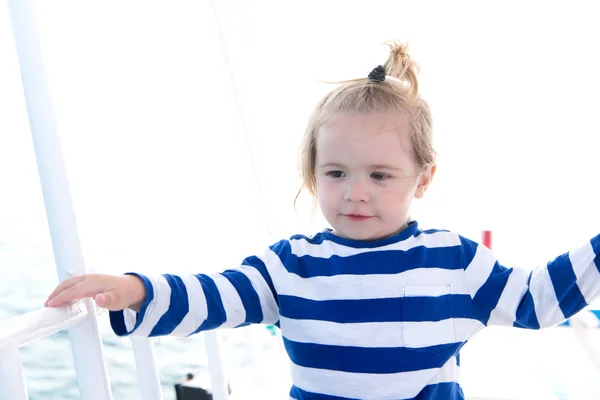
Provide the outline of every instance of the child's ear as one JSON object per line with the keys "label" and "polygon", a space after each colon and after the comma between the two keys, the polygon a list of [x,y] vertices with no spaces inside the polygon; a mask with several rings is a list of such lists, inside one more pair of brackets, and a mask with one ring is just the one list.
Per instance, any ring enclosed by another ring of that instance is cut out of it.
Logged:
{"label": "child's ear", "polygon": [[415,194],[415,198],[419,199],[423,197],[435,174],[437,166],[435,165],[429,167],[419,176],[418,181],[418,185]]}

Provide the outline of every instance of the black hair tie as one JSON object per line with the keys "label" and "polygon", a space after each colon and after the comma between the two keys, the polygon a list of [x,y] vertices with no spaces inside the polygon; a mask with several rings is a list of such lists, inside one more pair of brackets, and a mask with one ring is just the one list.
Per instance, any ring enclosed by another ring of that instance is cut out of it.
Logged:
{"label": "black hair tie", "polygon": [[386,76],[386,72],[384,68],[380,65],[379,65],[371,71],[368,76],[368,79],[375,81],[383,82],[384,81]]}

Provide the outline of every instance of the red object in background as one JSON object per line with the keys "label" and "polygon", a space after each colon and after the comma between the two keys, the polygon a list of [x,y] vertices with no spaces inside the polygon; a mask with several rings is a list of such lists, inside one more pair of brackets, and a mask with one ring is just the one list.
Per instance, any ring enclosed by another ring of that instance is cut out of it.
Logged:
{"label": "red object in background", "polygon": [[492,231],[482,231],[482,241],[483,245],[484,245],[490,249],[492,248]]}

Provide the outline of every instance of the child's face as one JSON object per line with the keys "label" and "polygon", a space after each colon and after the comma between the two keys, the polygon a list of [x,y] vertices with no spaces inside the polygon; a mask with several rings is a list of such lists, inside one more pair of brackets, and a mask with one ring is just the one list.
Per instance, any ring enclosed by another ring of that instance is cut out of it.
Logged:
{"label": "child's face", "polygon": [[405,227],[408,219],[410,206],[412,199],[422,197],[436,168],[420,171],[415,164],[409,134],[409,127],[407,118],[398,112],[384,112],[363,114],[342,114],[333,119],[318,132],[316,166],[317,197],[324,216],[339,236],[357,240],[374,240],[392,235]]}

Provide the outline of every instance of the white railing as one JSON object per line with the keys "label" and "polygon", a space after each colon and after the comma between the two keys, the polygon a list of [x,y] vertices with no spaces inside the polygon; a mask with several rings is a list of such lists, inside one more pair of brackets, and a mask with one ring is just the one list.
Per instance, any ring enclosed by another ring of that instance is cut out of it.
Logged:
{"label": "white railing", "polygon": [[[87,298],[67,307],[53,308],[45,308],[11,318],[0,322],[0,399],[10,399],[19,400],[28,398],[19,351],[20,347],[37,340],[45,338],[65,329],[71,329],[78,324],[85,322],[96,309],[91,301]],[[142,400],[162,400],[162,395],[152,343],[146,338],[132,338],[139,384]],[[98,365],[88,364],[85,373],[92,379],[99,379],[104,371],[98,370]],[[103,399],[111,398],[110,388],[86,398]],[[86,388],[80,388],[80,392],[90,395]]]}
{"label": "white railing", "polygon": [[[58,332],[72,327],[85,321],[89,315],[89,310],[94,310],[93,305],[90,309],[90,300],[79,302],[68,307],[56,308],[47,308],[20,315],[4,321],[0,321],[0,398],[20,400],[28,398],[19,351],[19,347],[39,339],[45,338]],[[103,390],[94,398],[110,398],[110,391]],[[97,374],[101,378],[103,373],[90,365],[90,378],[94,378],[92,374]]]}
{"label": "white railing", "polygon": [[84,304],[80,302],[67,308],[57,309],[43,309],[0,322],[0,398],[20,400],[28,398],[18,347],[33,341],[53,334],[81,322],[87,315],[87,310]]}
{"label": "white railing", "polygon": [[[82,323],[91,315],[89,310],[95,311],[99,315],[104,312],[97,310],[91,300],[87,298],[67,307],[53,308],[44,308],[8,319],[0,322],[0,399],[26,400],[28,397],[19,350],[20,347],[37,340],[42,339],[64,330],[71,329],[78,324]],[[162,391],[154,351],[153,345],[150,339],[141,337],[131,337],[132,341],[141,400],[163,400]],[[205,332],[205,344],[209,359],[209,367],[211,378],[211,390],[215,400],[226,399],[228,395],[228,389],[223,375],[219,350],[218,337],[214,331]],[[109,389],[90,396],[89,392],[80,386],[80,390],[84,399],[90,398],[103,400],[112,398]],[[98,379],[102,377],[103,371],[99,371],[96,365],[89,363],[85,372],[92,379]]]}
{"label": "white railing", "polygon": [[[49,91],[46,80],[32,0],[8,0],[9,10],[20,68],[30,126],[58,276],[61,282],[69,276],[85,274],[85,266],[83,261],[66,173]],[[68,307],[56,309],[45,308],[0,322],[0,398],[15,400],[27,399],[27,392],[18,347],[35,340],[46,337],[68,328],[80,394],[83,400],[106,400],[112,397],[98,326],[96,307],[91,298]],[[162,394],[152,344],[147,338],[132,339],[142,399],[147,400],[161,400]],[[222,400],[227,398],[226,384],[222,373],[216,333],[205,333],[214,400]]]}

